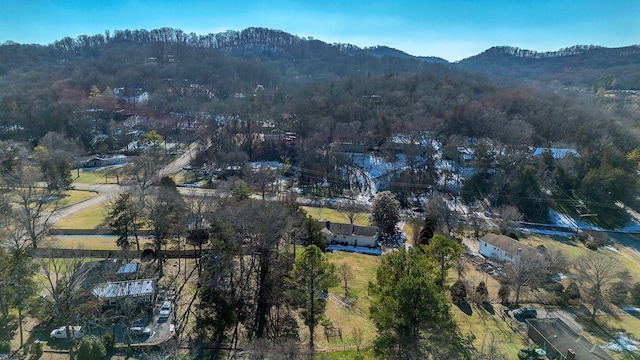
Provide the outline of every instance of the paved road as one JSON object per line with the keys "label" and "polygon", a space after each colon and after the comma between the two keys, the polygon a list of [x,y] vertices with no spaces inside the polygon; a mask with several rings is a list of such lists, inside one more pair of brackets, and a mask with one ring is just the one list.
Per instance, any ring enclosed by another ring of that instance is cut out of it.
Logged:
{"label": "paved road", "polygon": [[[111,201],[115,199],[122,193],[128,191],[128,187],[117,184],[86,184],[74,183],[73,187],[78,190],[90,191],[95,192],[96,195],[88,199],[64,208],[55,213],[50,220],[52,224],[95,205],[102,204],[105,206]],[[192,144],[186,152],[166,166],[158,173],[162,176],[170,175],[179,171],[190,163],[190,161],[201,151],[206,147]],[[204,195],[212,190],[200,189],[179,188],[179,191],[185,195],[199,194]]]}

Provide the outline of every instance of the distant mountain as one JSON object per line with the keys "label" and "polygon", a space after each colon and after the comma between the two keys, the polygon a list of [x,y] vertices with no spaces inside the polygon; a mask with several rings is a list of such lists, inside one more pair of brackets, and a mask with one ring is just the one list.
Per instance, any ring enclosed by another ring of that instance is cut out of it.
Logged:
{"label": "distant mountain", "polygon": [[640,45],[616,48],[611,48],[589,45],[581,45],[550,52],[539,52],[506,46],[492,47],[482,53],[460,61],[456,65],[469,70],[499,77],[520,79],[528,81],[555,82],[560,85],[571,86],[583,86],[610,89],[640,89]]}

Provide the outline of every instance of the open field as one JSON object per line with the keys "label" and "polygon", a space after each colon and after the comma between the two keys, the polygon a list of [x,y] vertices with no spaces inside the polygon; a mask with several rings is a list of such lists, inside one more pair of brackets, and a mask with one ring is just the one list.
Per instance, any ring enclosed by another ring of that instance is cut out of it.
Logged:
{"label": "open field", "polygon": [[[46,242],[42,243],[42,246],[57,248],[72,249],[101,250],[120,250],[116,244],[117,236],[72,236],[66,235],[64,236],[54,236],[49,238]],[[144,242],[151,242],[143,237],[140,239],[142,249]]]}
{"label": "open field", "polygon": [[[111,167],[109,168],[103,168],[92,170],[79,170],[79,177],[77,169],[72,171],[72,175],[73,183],[92,184],[116,184],[118,180],[122,181],[123,177],[122,172],[123,172],[121,167]],[[117,171],[118,176],[119,177],[115,176]]]}
{"label": "open field", "polygon": [[70,190],[65,193],[65,197],[60,201],[60,206],[68,206],[95,196],[94,192],[78,190]]}
{"label": "open field", "polygon": [[108,211],[107,204],[97,204],[82,211],[72,214],[72,215],[57,222],[54,227],[64,229],[97,229],[105,226],[105,219]]}
{"label": "open field", "polygon": [[[349,223],[349,219],[347,218],[346,214],[338,210],[327,208],[316,207],[302,206],[303,209],[310,215],[319,220],[324,219],[332,222],[341,223]],[[354,223],[356,225],[367,226],[371,225],[368,219],[368,213],[362,212],[357,214]]]}
{"label": "open field", "polygon": [[[368,317],[369,306],[368,285],[369,281],[375,281],[376,270],[380,262],[380,257],[368,255],[342,252],[327,253],[328,259],[338,267],[344,262],[349,265],[354,276],[350,283],[349,295],[357,299],[355,305],[349,309],[343,302],[344,292],[342,280],[338,286],[329,289],[330,293],[330,300],[327,305],[326,315],[335,328],[342,327],[343,343],[337,337],[328,342],[323,333],[323,326],[318,327],[316,334],[316,346],[321,351],[338,350],[355,350],[354,329],[360,329],[362,333],[362,347],[369,346],[376,335],[375,327]],[[341,357],[326,357],[326,359],[341,359]],[[307,330],[301,326],[301,330]],[[308,338],[308,331],[306,337]]]}

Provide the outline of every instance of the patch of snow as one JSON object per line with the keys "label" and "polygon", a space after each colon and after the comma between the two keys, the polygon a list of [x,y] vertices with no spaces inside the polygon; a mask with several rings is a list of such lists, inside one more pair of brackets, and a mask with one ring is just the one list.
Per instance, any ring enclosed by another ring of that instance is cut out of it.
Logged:
{"label": "patch of snow", "polygon": [[632,339],[628,336],[620,332],[617,338],[603,347],[604,349],[618,352],[625,351],[637,351],[640,344],[640,342],[636,341]]}
{"label": "patch of snow", "polygon": [[640,313],[640,308],[636,307],[627,306],[623,307],[623,310],[630,312],[636,312]]}
{"label": "patch of snow", "polygon": [[326,250],[329,251],[338,251],[351,252],[372,255],[381,255],[381,248],[371,248],[354,246],[336,245],[329,245]]}
{"label": "patch of snow", "polygon": [[584,230],[603,230],[603,229],[595,225],[579,220],[572,218],[565,214],[561,214],[551,209],[549,211],[550,224],[562,227],[573,228],[578,228]]}
{"label": "patch of snow", "polygon": [[610,245],[604,245],[603,248],[614,252],[620,252],[612,246]]}
{"label": "patch of snow", "polygon": [[524,228],[520,227],[515,230],[525,233],[537,234],[544,235],[557,236],[566,237],[570,237],[575,235],[575,232],[569,232],[552,230],[542,229],[528,228]]}

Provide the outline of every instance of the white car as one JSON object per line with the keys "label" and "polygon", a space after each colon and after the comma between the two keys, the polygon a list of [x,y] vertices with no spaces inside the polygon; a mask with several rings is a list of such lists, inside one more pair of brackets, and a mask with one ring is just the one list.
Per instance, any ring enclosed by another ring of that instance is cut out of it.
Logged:
{"label": "white car", "polygon": [[130,328],[129,329],[129,334],[132,336],[149,336],[153,333],[149,327],[139,326],[135,326]]}
{"label": "white car", "polygon": [[170,315],[172,306],[171,301],[164,301],[160,310],[159,314],[159,318],[164,319],[168,318]]}
{"label": "white car", "polygon": [[[62,327],[52,330],[50,334],[50,339],[67,339],[68,337],[67,330],[67,326],[62,326]],[[70,334],[70,338],[75,338],[77,339],[83,337],[85,334],[84,328],[80,326],[68,326]]]}

